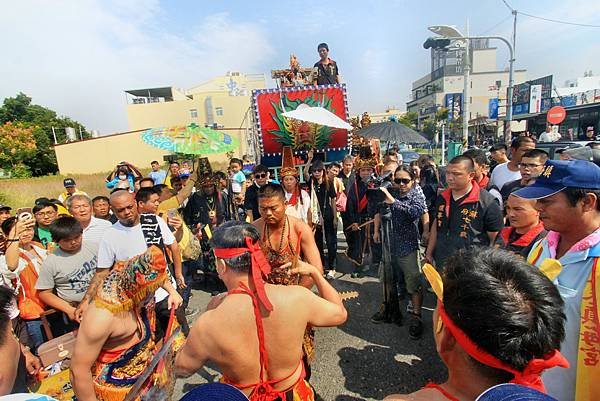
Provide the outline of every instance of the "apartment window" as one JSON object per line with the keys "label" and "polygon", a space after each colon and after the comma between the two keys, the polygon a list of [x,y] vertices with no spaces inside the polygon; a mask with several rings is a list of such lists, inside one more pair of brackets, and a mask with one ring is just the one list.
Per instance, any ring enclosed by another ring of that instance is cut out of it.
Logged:
{"label": "apartment window", "polygon": [[223,116],[223,107],[216,107],[215,110],[216,115],[219,116]]}
{"label": "apartment window", "polygon": [[190,117],[194,119],[197,118],[198,118],[198,113],[197,109],[190,109]]}

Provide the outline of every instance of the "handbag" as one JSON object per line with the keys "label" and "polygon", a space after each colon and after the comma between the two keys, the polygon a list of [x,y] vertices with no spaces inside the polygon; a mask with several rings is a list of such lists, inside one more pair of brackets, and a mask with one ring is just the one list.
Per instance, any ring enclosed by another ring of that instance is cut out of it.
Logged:
{"label": "handbag", "polygon": [[339,212],[345,212],[346,210],[347,200],[347,196],[344,191],[337,194],[336,203],[336,210]]}
{"label": "handbag", "polygon": [[56,362],[71,358],[74,349],[77,331],[73,331],[48,341],[42,344],[38,348],[38,355],[44,367],[48,366]]}
{"label": "handbag", "polygon": [[187,242],[185,247],[183,247],[182,253],[182,257],[184,261],[196,260],[199,258],[201,251],[201,245],[199,240],[188,227],[184,225],[183,228],[184,231],[182,241],[180,241],[184,243],[187,235]]}

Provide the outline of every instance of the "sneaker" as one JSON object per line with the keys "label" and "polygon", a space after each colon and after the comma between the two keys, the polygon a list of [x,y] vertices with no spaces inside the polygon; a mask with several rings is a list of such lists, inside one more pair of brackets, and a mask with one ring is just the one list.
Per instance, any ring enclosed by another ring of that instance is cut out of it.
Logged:
{"label": "sneaker", "polygon": [[420,338],[423,332],[423,324],[420,316],[413,313],[410,314],[411,318],[411,321],[409,327],[409,335],[411,339],[416,340]]}
{"label": "sneaker", "polygon": [[385,305],[381,303],[379,310],[371,317],[371,321],[376,324],[384,323],[389,322],[388,314],[387,313],[385,309]]}
{"label": "sneaker", "polygon": [[336,278],[336,270],[329,270],[326,275],[326,278],[332,280]]}
{"label": "sneaker", "polygon": [[196,315],[199,311],[199,309],[197,308],[192,307],[188,307],[185,309],[185,313],[186,317],[190,317]]}

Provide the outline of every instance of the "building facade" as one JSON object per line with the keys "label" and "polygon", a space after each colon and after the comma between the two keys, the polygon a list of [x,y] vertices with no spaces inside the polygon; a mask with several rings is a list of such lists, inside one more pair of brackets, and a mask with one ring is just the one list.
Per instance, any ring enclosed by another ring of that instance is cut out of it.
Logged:
{"label": "building facade", "polygon": [[[573,81],[567,81],[563,87],[557,87],[553,81],[552,75],[528,81],[516,86],[513,100],[514,120],[526,122],[526,130],[536,137],[545,131],[547,124],[547,114],[551,107],[562,106],[566,113],[566,118],[555,128],[561,135],[561,140],[571,140],[590,141],[596,138],[600,130],[600,77],[594,76],[590,72]],[[540,93],[536,100],[536,93]]]}
{"label": "building facade", "polygon": [[[469,127],[473,126],[484,120],[487,124],[494,125],[498,132],[502,132],[502,119],[505,115],[506,101],[506,92],[509,80],[509,74],[507,70],[498,70],[496,57],[497,49],[489,46],[488,40],[473,40],[470,44],[470,52],[471,68],[469,80],[469,99],[462,99],[464,84],[464,68],[465,50],[461,48],[452,50],[431,49],[431,72],[413,82],[412,87],[411,100],[407,102],[407,111],[416,112],[419,117],[419,130],[423,120],[434,116],[439,107],[446,107],[449,111],[449,119],[455,119],[463,115],[462,111],[465,100],[469,102]],[[489,112],[491,99],[498,99],[499,107],[499,115],[494,119]],[[515,70],[513,78],[515,84],[526,80],[526,70]]]}
{"label": "building facade", "polygon": [[251,91],[255,89],[263,89],[267,86],[264,74],[244,74],[237,72],[230,72],[225,75],[197,85],[186,90],[170,87],[151,88],[126,90],[128,124],[130,130],[134,130],[181,125],[187,125],[194,123],[200,126],[214,126],[220,128],[237,128],[250,126],[249,115],[248,111],[251,103]]}

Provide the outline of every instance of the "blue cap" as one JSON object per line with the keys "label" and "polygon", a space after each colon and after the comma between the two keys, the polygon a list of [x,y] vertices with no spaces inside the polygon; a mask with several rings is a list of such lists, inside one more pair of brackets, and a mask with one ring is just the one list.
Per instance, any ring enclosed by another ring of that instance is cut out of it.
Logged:
{"label": "blue cap", "polygon": [[556,399],[544,393],[521,385],[508,383],[504,383],[492,387],[483,392],[475,401],[557,401]]}
{"label": "blue cap", "polygon": [[215,382],[213,383],[204,384],[195,388],[186,394],[179,401],[248,401],[248,398],[239,390],[235,387],[227,384]]}
{"label": "blue cap", "polygon": [[535,183],[512,193],[522,198],[529,199],[541,199],[555,194],[567,188],[600,189],[600,167],[590,162],[581,160],[571,160],[567,161],[559,160],[548,160],[545,165],[540,176],[537,177]]}

